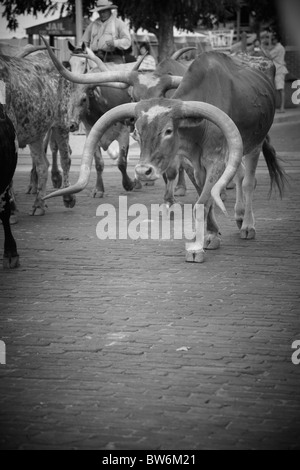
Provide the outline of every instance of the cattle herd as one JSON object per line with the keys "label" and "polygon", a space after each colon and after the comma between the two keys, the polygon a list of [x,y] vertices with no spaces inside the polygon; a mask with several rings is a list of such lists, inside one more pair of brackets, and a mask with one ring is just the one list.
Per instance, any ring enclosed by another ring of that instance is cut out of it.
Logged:
{"label": "cattle herd", "polygon": [[[202,53],[188,66],[177,59],[184,50],[159,63],[155,71],[140,72],[138,68],[140,64],[108,65],[101,62],[88,49],[81,54],[71,55],[70,68],[64,67],[43,37],[46,50],[42,52],[30,47],[15,57],[0,55],[1,106],[0,111],[0,215],[5,233],[4,268],[14,268],[19,266],[17,247],[10,228],[10,217],[15,208],[12,179],[17,163],[17,149],[29,145],[32,158],[32,168],[28,192],[36,195],[31,215],[45,215],[45,199],[62,195],[65,207],[72,208],[76,205],[75,194],[84,189],[88,183],[93,160],[97,171],[96,187],[93,192],[93,197],[102,197],[104,193],[102,148],[107,151],[114,140],[118,142],[117,158],[124,188],[129,191],[143,183],[153,181],[162,175],[166,183],[165,203],[173,205],[176,195],[185,193],[185,172],[198,192],[197,204],[204,204],[204,230],[199,225],[200,221],[195,220],[195,231],[203,231],[203,238],[195,236],[197,243],[191,244],[186,259],[191,262],[203,261],[204,250],[217,249],[220,245],[220,233],[215,214],[215,205],[227,214],[221,195],[233,180],[236,187],[235,219],[242,239],[252,239],[256,236],[252,203],[255,186],[255,173],[261,150],[264,156],[270,173],[271,185],[276,184],[282,194],[286,175],[279,163],[268,136],[275,114],[274,64],[270,60],[245,54],[228,55],[214,51]],[[68,183],[71,163],[71,150],[69,144],[69,132],[77,130],[81,121],[86,129],[86,139],[78,182],[72,186]],[[140,145],[140,160],[135,169],[135,179],[131,180],[127,173],[127,157],[131,132]],[[46,191],[48,173],[47,146],[49,142],[52,153],[52,182],[57,191],[47,196]],[[87,66],[88,60],[94,60],[96,66],[89,71]],[[63,176],[59,173],[57,161],[59,151]]]}

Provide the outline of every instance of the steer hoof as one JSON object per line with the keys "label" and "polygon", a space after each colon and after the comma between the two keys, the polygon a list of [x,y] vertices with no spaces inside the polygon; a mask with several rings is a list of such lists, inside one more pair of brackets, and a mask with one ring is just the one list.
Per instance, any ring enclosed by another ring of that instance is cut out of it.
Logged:
{"label": "steer hoof", "polygon": [[205,241],[204,245],[205,249],[210,250],[216,250],[220,248],[221,240],[217,236],[213,235],[207,235],[209,236],[205,237]]}
{"label": "steer hoof", "polygon": [[75,207],[76,203],[76,197],[74,196],[67,196],[63,198],[64,206],[69,209],[71,209]]}
{"label": "steer hoof", "polygon": [[40,207],[33,207],[31,211],[29,213],[30,216],[44,216],[46,212],[44,208]]}
{"label": "steer hoof", "polygon": [[52,180],[53,188],[56,189],[60,189],[62,186],[63,181],[62,179],[62,175],[59,173],[52,173]]}
{"label": "steer hoof", "polygon": [[240,233],[240,235],[241,239],[250,240],[255,239],[256,235],[256,231],[255,228],[243,228]]}
{"label": "steer hoof", "polygon": [[37,188],[32,186],[29,186],[26,192],[26,194],[27,194],[30,195],[28,194],[36,195],[38,192]]}
{"label": "steer hoof", "polygon": [[204,263],[205,259],[205,252],[202,250],[193,251],[191,250],[187,250],[186,253],[186,262],[191,263]]}
{"label": "steer hoof", "polygon": [[176,187],[174,194],[176,196],[181,196],[181,197],[186,195],[186,188],[183,187],[183,186],[180,186]]}
{"label": "steer hoof", "polygon": [[241,230],[243,223],[243,219],[237,219],[236,222],[238,229]]}
{"label": "steer hoof", "polygon": [[135,179],[134,184],[134,190],[141,190],[143,186],[142,185],[142,184],[139,180]]}
{"label": "steer hoof", "polygon": [[3,268],[6,269],[15,269],[19,267],[20,267],[19,255],[15,255],[5,254],[3,260]]}
{"label": "steer hoof", "polygon": [[124,189],[128,192],[132,191],[135,187],[135,185],[134,181],[130,180],[126,180],[128,181],[123,181],[123,185]]}
{"label": "steer hoof", "polygon": [[92,197],[94,198],[98,198],[100,199],[104,197],[104,191],[101,191],[96,188],[95,188],[92,193]]}

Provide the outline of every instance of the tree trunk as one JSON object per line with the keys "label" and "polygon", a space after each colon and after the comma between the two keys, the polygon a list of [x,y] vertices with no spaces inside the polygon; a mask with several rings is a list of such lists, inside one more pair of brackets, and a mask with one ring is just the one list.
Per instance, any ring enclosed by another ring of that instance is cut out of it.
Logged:
{"label": "tree trunk", "polygon": [[160,61],[168,57],[175,51],[173,29],[173,20],[171,7],[165,10],[160,12],[159,27],[158,34],[157,32],[158,38],[158,56],[159,61]]}

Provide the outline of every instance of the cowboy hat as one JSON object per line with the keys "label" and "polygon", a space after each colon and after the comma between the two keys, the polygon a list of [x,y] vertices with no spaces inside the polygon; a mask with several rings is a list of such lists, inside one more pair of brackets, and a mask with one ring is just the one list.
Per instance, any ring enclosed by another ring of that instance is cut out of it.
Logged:
{"label": "cowboy hat", "polygon": [[108,0],[97,0],[96,4],[94,8],[89,11],[94,12],[100,12],[109,9],[117,9],[118,7],[118,6],[113,4]]}

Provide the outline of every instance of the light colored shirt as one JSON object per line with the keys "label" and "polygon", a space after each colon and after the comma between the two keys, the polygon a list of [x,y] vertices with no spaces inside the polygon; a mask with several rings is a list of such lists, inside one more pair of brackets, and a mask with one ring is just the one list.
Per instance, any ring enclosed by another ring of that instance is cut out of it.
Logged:
{"label": "light colored shirt", "polygon": [[[154,57],[148,54],[147,54],[140,66],[139,69],[140,70],[155,70],[156,68],[156,63]],[[137,60],[140,60],[141,56],[142,55],[138,56]]]}
{"label": "light colored shirt", "polygon": [[284,73],[284,74],[288,73],[288,71],[286,67],[285,56],[285,50],[284,46],[280,43],[277,43],[274,48],[269,51],[269,55],[270,57],[273,61],[276,67],[276,72],[279,73]]}
{"label": "light colored shirt", "polygon": [[105,51],[113,51],[113,49],[106,45],[106,41],[110,40],[114,40],[114,47],[120,49],[124,50],[128,49],[131,45],[131,38],[129,30],[127,26],[123,21],[116,17],[112,14],[110,18],[106,21],[102,22],[98,19],[90,24],[86,29],[81,40],[94,51],[102,50]]}

